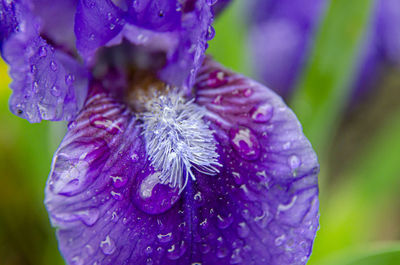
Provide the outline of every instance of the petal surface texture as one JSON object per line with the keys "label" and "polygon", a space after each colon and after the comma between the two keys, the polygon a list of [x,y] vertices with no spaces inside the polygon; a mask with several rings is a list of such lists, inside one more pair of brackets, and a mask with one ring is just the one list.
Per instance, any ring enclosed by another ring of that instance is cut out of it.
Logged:
{"label": "petal surface texture", "polygon": [[269,264],[274,265],[305,264],[309,257],[318,225],[318,191],[317,176],[319,167],[316,156],[310,144],[303,134],[299,123],[292,112],[276,94],[254,81],[225,69],[207,58],[197,77],[195,103],[205,109],[204,119],[214,132],[219,160],[222,165],[218,174],[213,176],[194,170],[196,180],[190,180],[182,193],[166,185],[160,184],[159,173],[154,170],[147,159],[140,123],[134,114],[121,103],[117,102],[99,89],[94,88],[77,120],[70,124],[68,132],[55,155],[46,190],[46,204],[53,225],[57,227],[60,248],[68,264]]}
{"label": "petal surface texture", "polygon": [[139,1],[118,1],[118,5],[110,0],[103,1],[81,0],[78,5],[75,21],[75,31],[77,39],[77,49],[89,64],[94,58],[96,51],[103,46],[110,46],[119,44],[125,39],[138,46],[144,47],[151,52],[163,54],[165,62],[158,74],[165,82],[177,86],[191,88],[197,71],[201,65],[206,47],[206,42],[213,37],[214,32],[211,26],[213,16],[210,5],[207,0],[185,1],[170,0],[164,1],[155,1],[151,0]]}
{"label": "petal surface texture", "polygon": [[40,20],[32,13],[31,6],[22,1],[2,1],[1,6],[2,16],[6,15],[5,26],[2,19],[2,30],[6,29],[2,34],[2,56],[10,67],[10,75],[13,80],[11,87],[13,91],[10,101],[10,108],[13,113],[32,122],[39,122],[43,119],[48,120],[71,120],[83,104],[87,93],[87,71],[74,59],[62,51],[55,48],[40,35],[41,27]]}

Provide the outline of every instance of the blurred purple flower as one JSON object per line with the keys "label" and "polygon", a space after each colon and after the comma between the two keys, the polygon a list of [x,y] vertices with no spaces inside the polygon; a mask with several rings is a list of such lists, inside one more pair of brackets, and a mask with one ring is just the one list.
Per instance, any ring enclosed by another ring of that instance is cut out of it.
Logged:
{"label": "blurred purple flower", "polygon": [[[254,70],[257,77],[264,83],[272,87],[277,93],[286,98],[291,95],[304,68],[314,44],[316,32],[329,4],[327,0],[253,0],[249,6],[250,44],[250,50],[254,63]],[[364,38],[363,44],[358,57],[358,63],[351,96],[355,99],[370,89],[377,76],[381,67],[385,62],[400,63],[400,0],[378,0],[373,11],[372,20]]]}
{"label": "blurred purple flower", "polygon": [[45,202],[52,224],[56,226],[60,249],[68,264],[280,264],[306,264],[318,226],[318,191],[317,176],[319,169],[317,159],[295,116],[277,95],[264,86],[224,68],[209,58],[203,59],[207,40],[213,36],[211,23],[220,6],[214,1],[58,1],[48,9],[45,1],[2,1],[0,2],[2,55],[9,64],[14,81],[11,108],[18,114],[34,122],[44,119],[57,120],[70,120],[67,133],[55,154],[47,185]]}

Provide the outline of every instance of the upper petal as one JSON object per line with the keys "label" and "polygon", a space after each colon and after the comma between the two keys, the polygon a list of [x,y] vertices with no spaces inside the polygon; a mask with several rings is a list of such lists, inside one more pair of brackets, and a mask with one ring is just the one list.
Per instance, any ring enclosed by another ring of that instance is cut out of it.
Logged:
{"label": "upper petal", "polygon": [[6,8],[4,12],[10,7],[15,12],[6,12],[7,21],[15,21],[18,23],[14,30],[3,35],[2,55],[7,63],[10,65],[10,74],[13,80],[11,87],[14,90],[10,100],[10,108],[13,113],[27,119],[29,122],[39,122],[43,119],[48,120],[70,120],[82,106],[87,93],[87,83],[88,75],[85,69],[74,59],[62,51],[55,48],[40,36],[40,31],[41,25],[39,19],[32,14],[31,10],[31,6],[19,1],[7,3],[3,1],[2,8]]}
{"label": "upper petal", "polygon": [[153,52],[162,52],[165,56],[165,63],[158,73],[161,78],[169,84],[185,88],[189,90],[192,86],[197,71],[201,64],[206,47],[207,40],[213,37],[211,25],[213,15],[207,0],[188,1],[182,2],[177,0],[159,1],[126,1],[118,6],[110,0],[99,2],[80,0],[75,21],[75,31],[77,38],[77,48],[81,55],[89,62],[93,59],[96,52],[100,47],[119,44],[125,38],[135,45],[142,46]]}

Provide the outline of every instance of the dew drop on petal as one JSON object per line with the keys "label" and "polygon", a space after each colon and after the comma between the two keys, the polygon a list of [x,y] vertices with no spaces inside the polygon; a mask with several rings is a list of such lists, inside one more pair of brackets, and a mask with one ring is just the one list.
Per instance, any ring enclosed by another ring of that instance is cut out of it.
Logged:
{"label": "dew drop on petal", "polygon": [[147,169],[150,171],[138,175],[135,180],[136,182],[134,186],[135,191],[132,196],[133,203],[140,209],[145,212],[151,214],[158,214],[166,211],[172,207],[179,199],[179,188],[172,188],[168,185],[162,184],[160,181],[159,176],[162,174],[158,171],[154,172],[151,166]]}
{"label": "dew drop on petal", "polygon": [[86,210],[77,212],[76,215],[81,219],[83,223],[89,226],[91,226],[95,224],[99,218],[100,212],[97,208],[91,208]]}
{"label": "dew drop on petal", "polygon": [[170,233],[162,234],[158,234],[157,237],[159,242],[161,243],[165,243],[169,242],[173,239],[172,234],[172,232],[168,232]]}
{"label": "dew drop on petal", "polygon": [[237,249],[234,249],[230,259],[230,264],[240,264],[243,260],[240,254],[241,249],[239,248],[235,248]]}
{"label": "dew drop on petal", "polygon": [[118,201],[124,200],[123,199],[123,195],[121,193],[113,191],[110,192],[110,193],[113,198]]}
{"label": "dew drop on petal", "polygon": [[116,188],[120,188],[126,185],[127,181],[128,181],[127,177],[120,175],[122,176],[110,176],[111,180],[112,178],[113,186]]}
{"label": "dew drop on petal", "polygon": [[61,95],[61,91],[59,87],[55,85],[51,88],[50,94],[51,93],[53,96],[58,97]]}
{"label": "dew drop on petal", "polygon": [[207,86],[214,88],[220,87],[224,85],[228,82],[226,74],[222,71],[217,70],[212,72],[211,72],[207,81]]}
{"label": "dew drop on petal", "polygon": [[248,236],[250,231],[249,227],[248,226],[245,222],[242,222],[238,224],[237,232],[238,232],[239,237],[244,238]]}
{"label": "dew drop on petal", "polygon": [[66,85],[70,85],[74,83],[73,82],[75,81],[75,76],[72,74],[67,74],[65,77],[65,81]]}
{"label": "dew drop on petal", "polygon": [[47,56],[47,48],[45,46],[41,46],[39,49],[39,57],[43,57]]}
{"label": "dew drop on petal", "polygon": [[255,160],[259,157],[260,153],[260,145],[258,140],[256,136],[249,128],[243,127],[238,127],[240,128],[231,129],[229,133],[230,139],[231,144],[235,150],[243,159],[250,160]]}
{"label": "dew drop on petal", "polygon": [[111,238],[108,234],[104,240],[100,242],[100,247],[102,251],[105,255],[110,255],[114,253],[116,249],[115,242]]}
{"label": "dew drop on petal", "polygon": [[57,71],[57,64],[53,61],[50,62],[50,67],[52,71]]}
{"label": "dew drop on petal", "polygon": [[217,224],[220,229],[225,229],[231,225],[233,221],[233,219],[232,214],[230,214],[226,216],[217,215]]}
{"label": "dew drop on petal", "polygon": [[296,169],[300,166],[301,162],[298,156],[294,155],[293,155],[288,158],[288,163],[291,169]]}
{"label": "dew drop on petal", "polygon": [[175,244],[171,245],[171,247],[167,249],[167,257],[171,260],[176,260],[183,256],[187,248],[183,240],[181,243],[182,244]]}
{"label": "dew drop on petal", "polygon": [[250,112],[250,115],[253,121],[257,123],[263,123],[268,121],[272,118],[273,114],[273,108],[270,104],[266,103],[265,104],[261,104],[263,105],[253,107]]}

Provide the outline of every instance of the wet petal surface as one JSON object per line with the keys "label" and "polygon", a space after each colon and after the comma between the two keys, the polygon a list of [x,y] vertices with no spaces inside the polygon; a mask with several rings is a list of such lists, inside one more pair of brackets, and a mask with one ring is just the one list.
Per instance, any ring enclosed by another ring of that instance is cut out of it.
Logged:
{"label": "wet petal surface", "polygon": [[11,86],[13,93],[10,100],[10,108],[13,113],[26,119],[31,122],[39,122],[43,119],[48,120],[71,120],[83,104],[85,98],[87,93],[87,81],[88,75],[85,69],[76,61],[68,55],[61,51],[56,49],[40,36],[40,22],[32,13],[29,7],[20,3],[9,2],[11,7],[15,11],[13,15],[18,24],[13,32],[9,32],[3,36],[9,36],[3,40],[2,55],[7,63],[10,65],[10,74],[13,79]]}
{"label": "wet petal surface", "polygon": [[294,115],[276,94],[255,82],[227,70],[207,59],[199,74],[195,88],[197,92],[196,103],[206,109],[205,120],[214,131],[221,166],[219,174],[212,176],[193,170],[196,181],[190,180],[181,195],[176,188],[160,184],[159,174],[146,158],[144,139],[142,135],[140,123],[124,104],[117,102],[105,93],[95,89],[76,121],[71,124],[68,132],[55,156],[46,191],[46,203],[53,224],[57,227],[61,251],[69,264],[187,264],[306,264],[318,226],[318,194],[317,177],[319,166],[310,144],[302,133],[300,125]]}

